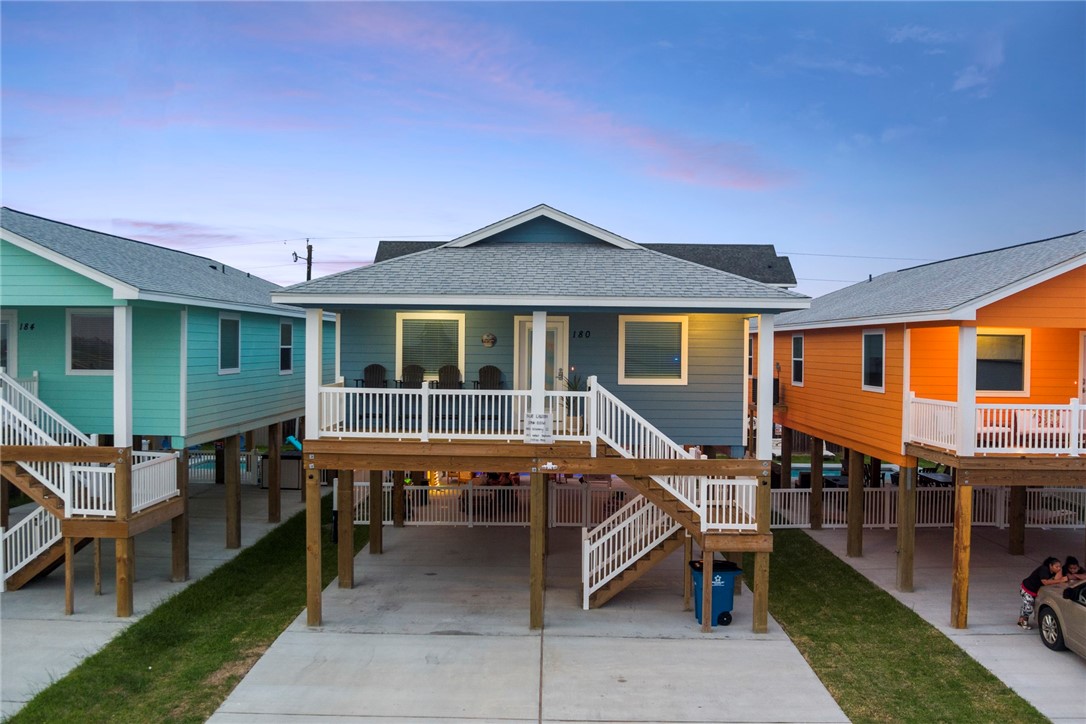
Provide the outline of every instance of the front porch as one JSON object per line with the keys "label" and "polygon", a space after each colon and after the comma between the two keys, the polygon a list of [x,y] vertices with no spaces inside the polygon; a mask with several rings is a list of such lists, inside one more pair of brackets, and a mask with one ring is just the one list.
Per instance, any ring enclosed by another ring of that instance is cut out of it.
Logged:
{"label": "front porch", "polygon": [[907,409],[906,442],[930,446],[963,456],[980,455],[1060,455],[1079,456],[1086,453],[1086,407],[1075,398],[1064,405],[1042,404],[974,404],[963,407],[958,402],[920,398],[911,392]]}

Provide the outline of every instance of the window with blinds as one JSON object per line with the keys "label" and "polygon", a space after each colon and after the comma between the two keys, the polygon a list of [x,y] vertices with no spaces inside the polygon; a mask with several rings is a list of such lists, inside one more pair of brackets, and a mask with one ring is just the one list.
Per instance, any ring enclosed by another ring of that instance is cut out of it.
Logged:
{"label": "window with blinds", "polygon": [[620,317],[619,366],[619,384],[686,384],[687,372],[687,317],[656,316],[637,317],[624,315]]}
{"label": "window with blinds", "polygon": [[75,374],[107,373],[113,371],[114,354],[113,310],[81,310],[68,312],[68,372]]}
{"label": "window with blinds", "polygon": [[1026,380],[1027,339],[1025,334],[983,334],[977,333],[977,344],[976,389],[982,392],[1024,392]]}
{"label": "window with blinds", "polygon": [[401,360],[400,370],[409,365],[417,365],[423,367],[427,378],[436,378],[439,369],[446,365],[460,365],[462,331],[462,317],[458,316],[452,317],[440,317],[418,318],[405,317],[400,320]]}

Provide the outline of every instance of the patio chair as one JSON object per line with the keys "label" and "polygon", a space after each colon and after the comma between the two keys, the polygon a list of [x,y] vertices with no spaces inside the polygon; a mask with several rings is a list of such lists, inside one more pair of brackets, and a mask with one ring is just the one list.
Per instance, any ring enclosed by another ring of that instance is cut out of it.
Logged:
{"label": "patio chair", "polygon": [[438,389],[461,389],[463,386],[458,365],[443,365],[438,371],[438,378],[435,385],[432,386]]}
{"label": "patio chair", "polygon": [[396,381],[399,388],[412,389],[422,389],[425,370],[422,366],[416,365],[408,365],[403,367],[401,374],[401,379]]}
{"label": "patio chair", "polygon": [[375,388],[383,388],[387,387],[387,374],[386,369],[383,365],[377,364],[371,364],[364,368],[362,377],[354,379],[356,387]]}
{"label": "patio chair", "polygon": [[474,389],[491,390],[495,390],[502,389],[502,374],[500,369],[492,365],[487,365],[480,368],[478,373],[479,379],[474,382]]}

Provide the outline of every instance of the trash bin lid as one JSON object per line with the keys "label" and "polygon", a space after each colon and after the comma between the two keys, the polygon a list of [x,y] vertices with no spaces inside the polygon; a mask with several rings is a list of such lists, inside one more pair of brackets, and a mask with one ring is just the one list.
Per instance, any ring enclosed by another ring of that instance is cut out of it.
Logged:
{"label": "trash bin lid", "polygon": [[[713,572],[732,572],[740,570],[738,565],[734,561],[720,560],[713,560]],[[700,560],[691,560],[689,563],[690,568],[695,571],[701,572],[703,568],[703,562]]]}

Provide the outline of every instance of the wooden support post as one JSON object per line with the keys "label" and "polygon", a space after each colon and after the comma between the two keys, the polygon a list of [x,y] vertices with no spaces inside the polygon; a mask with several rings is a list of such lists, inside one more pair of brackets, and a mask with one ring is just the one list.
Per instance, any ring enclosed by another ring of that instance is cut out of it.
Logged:
{"label": "wooden support post", "polygon": [[393,526],[401,528],[405,526],[405,493],[404,486],[405,472],[401,470],[397,470],[393,472],[393,493],[392,497],[393,513]]}
{"label": "wooden support post", "polygon": [[[753,615],[752,630],[756,633],[764,633],[768,632],[769,574],[770,554],[765,552],[756,552],[754,556]],[[756,524],[758,533],[765,534],[770,534],[771,496],[770,477],[766,474],[759,477],[757,504]]]}
{"label": "wooden support post", "polygon": [[277,422],[268,426],[268,448],[267,467],[265,471],[265,482],[268,492],[268,523],[278,523],[281,519],[281,462],[282,422]]}
{"label": "wooden support post", "polygon": [[337,562],[339,587],[349,589],[354,587],[354,552],[353,548],[354,536],[354,470],[339,470],[337,496],[337,506],[338,512],[337,529]]}
{"label": "wooden support post", "polygon": [[707,633],[711,632],[713,622],[712,591],[714,560],[714,555],[711,551],[702,550],[702,600],[701,604],[702,617],[701,628],[702,632]]}
{"label": "wooden support post", "polygon": [[898,501],[897,560],[897,590],[904,592],[912,592],[914,588],[913,576],[914,568],[916,513],[916,491],[917,469],[915,459],[908,459],[906,467],[901,468],[899,476]]}
{"label": "wooden support post", "polygon": [[789,489],[792,487],[791,480],[792,466],[793,438],[792,429],[782,426],[781,449],[781,489]]}
{"label": "wooden support post", "polygon": [[1027,489],[1022,486],[1014,486],[1009,488],[1009,531],[1008,552],[1012,555],[1024,555],[1025,547],[1026,499]]}
{"label": "wooden support post", "polygon": [[383,554],[383,519],[384,515],[383,504],[383,470],[370,470],[369,474],[370,516],[369,551],[371,555]]}
{"label": "wooden support post", "polygon": [[75,543],[75,538],[68,536],[63,537],[64,545],[65,594],[65,615],[74,615],[74,593],[75,573],[74,569]]}
{"label": "wooden support post", "polygon": [[240,435],[232,435],[224,439],[225,506],[226,510],[226,548],[232,549],[241,548],[241,506],[240,483]]}
{"label": "wooden support post", "polygon": [[116,583],[116,616],[121,617],[127,617],[133,615],[134,605],[134,595],[133,591],[134,575],[134,538],[128,537],[115,539]]}
{"label": "wooden support post", "polygon": [[306,475],[303,489],[306,495],[306,553],[307,625],[313,627],[320,626],[322,622],[322,577],[321,504],[319,471],[313,468],[305,470]]}
{"label": "wooden support post", "polygon": [[968,608],[969,570],[971,547],[972,499],[973,486],[968,485],[958,485],[955,489],[955,499],[953,547],[953,564],[951,602],[951,627],[962,629],[967,628]]}
{"label": "wooden support post", "polygon": [[862,557],[863,524],[864,516],[863,456],[859,451],[849,450],[849,457],[847,519],[848,523],[847,536],[847,549],[846,553],[848,557]]}
{"label": "wooden support post", "polygon": [[823,507],[823,482],[824,444],[821,438],[811,437],[811,444],[810,462],[811,478],[810,509],[810,526],[812,530],[821,530],[824,518]]}
{"label": "wooden support post", "polygon": [[682,569],[683,573],[683,611],[690,611],[692,608],[692,576],[688,564],[689,561],[693,560],[693,537],[688,533],[684,532],[684,564]]}
{"label": "wooden support post", "polygon": [[101,539],[97,537],[93,539],[94,577],[94,594],[99,596],[102,595],[102,552]]}
{"label": "wooden support post", "polygon": [[530,472],[530,569],[529,573],[530,595],[530,629],[542,629],[544,624],[544,599],[546,554],[545,550],[547,526],[546,508],[547,486],[547,477],[544,473]]}
{"label": "wooden support post", "polygon": [[189,453],[187,449],[182,449],[177,460],[176,475],[179,497],[182,502],[182,513],[171,520],[171,549],[172,557],[171,580],[175,582],[187,581],[189,577],[189,515],[188,482]]}

